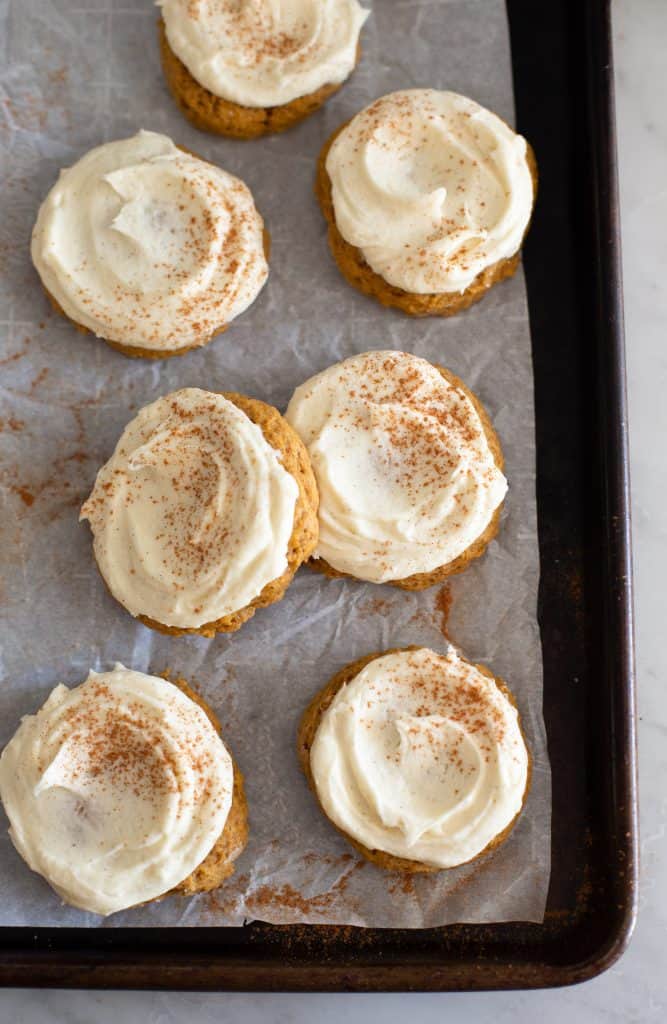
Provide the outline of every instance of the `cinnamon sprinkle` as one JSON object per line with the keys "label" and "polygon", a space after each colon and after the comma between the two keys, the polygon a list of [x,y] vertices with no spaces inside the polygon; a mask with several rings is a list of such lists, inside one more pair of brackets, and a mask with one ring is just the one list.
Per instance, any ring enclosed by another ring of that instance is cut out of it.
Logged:
{"label": "cinnamon sprinkle", "polygon": [[450,585],[446,583],[438,590],[435,601],[435,610],[438,621],[439,627],[443,637],[448,638],[448,621],[452,603],[452,597]]}

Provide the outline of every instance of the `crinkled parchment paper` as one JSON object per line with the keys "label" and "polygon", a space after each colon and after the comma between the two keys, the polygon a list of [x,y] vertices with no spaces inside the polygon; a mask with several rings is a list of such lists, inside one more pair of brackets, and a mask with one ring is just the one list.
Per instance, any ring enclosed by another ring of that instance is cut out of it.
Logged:
{"label": "crinkled parchment paper", "polygon": [[[0,925],[230,925],[249,920],[419,927],[459,921],[542,920],[550,867],[550,781],[542,714],[542,670],[536,604],[539,567],[536,528],[532,371],[525,288],[521,271],[467,312],[448,320],[410,320],[361,296],[344,282],[333,263],[312,189],[316,156],[332,130],[377,96],[399,87],[432,86],[465,92],[511,121],[513,108],[507,23],[502,0],[377,0],[363,36],[363,61],[348,84],[316,115],[285,135],[245,143],[200,134],[179,115],[162,82],[156,38],[157,11],[148,0],[0,0],[0,155],[4,185],[0,237],[2,563],[0,743],[8,741],[23,714],[36,711],[56,683],[77,684],[91,667],[108,669],[116,659],[140,671],[180,673],[200,690],[221,717],[225,735],[246,777],[252,835],[232,880],[216,894],[189,899],[175,897],[104,920],[62,906],[45,882],[29,871],[12,848],[3,819],[0,836]],[[534,762],[532,790],[519,824],[499,850],[467,867],[406,881],[360,860],[318,810],[296,763],[295,736],[299,716],[311,696],[345,663],[389,646],[421,644],[443,649],[443,595],[437,589],[418,594],[349,581],[331,581],[303,568],[282,603],[261,612],[237,634],[212,639],[163,637],[140,626],[109,597],[94,566],[88,527],[77,523],[78,509],[126,423],[140,407],[172,389],[190,386],[246,392],[284,409],[294,388],[320,369],[351,354],[376,347],[404,349],[445,364],[479,394],[494,418],[506,455],[510,489],[500,534],[484,557],[451,582],[447,633],[469,658],[486,663],[507,680],[518,700]],[[29,239],[37,208],[59,172],[100,142],[130,135],[142,127],[162,132],[247,181],[270,230],[273,243],[269,283],[251,309],[224,335],[202,350],[163,363],[128,359],[51,312],[29,260]]]}

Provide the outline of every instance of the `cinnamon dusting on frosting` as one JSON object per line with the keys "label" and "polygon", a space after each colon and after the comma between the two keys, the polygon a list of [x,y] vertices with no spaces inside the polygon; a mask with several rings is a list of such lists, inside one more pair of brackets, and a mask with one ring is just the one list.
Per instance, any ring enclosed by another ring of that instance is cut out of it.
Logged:
{"label": "cinnamon dusting on frosting", "polygon": [[293,0],[288,4],[277,4],[264,0],[240,3],[236,0],[219,0],[214,5],[196,0],[159,0],[169,45],[197,82],[216,96],[245,107],[269,108],[286,104],[330,84],[342,82],[354,68],[360,30],[369,13],[355,0]]}
{"label": "cinnamon dusting on frosting", "polygon": [[487,267],[517,254],[532,211],[533,187],[525,140],[513,132],[502,120],[470,99],[453,93],[426,89],[414,89],[385,95],[355,116],[337,135],[326,158],[326,170],[331,183],[336,225],[345,242],[360,249],[369,267],[391,285],[417,295],[464,292]]}
{"label": "cinnamon dusting on frosting", "polygon": [[485,531],[507,488],[487,441],[479,412],[463,389],[453,385],[426,361],[402,352],[380,351],[357,355],[319,374],[296,390],[285,415],[309,448],[321,493],[321,532],[317,554],[337,570],[379,583],[433,570],[457,557]]}
{"label": "cinnamon dusting on frosting", "polygon": [[272,580],[278,578],[287,566],[287,548],[292,530],[298,483],[282,466],[279,454],[267,443],[260,428],[224,396],[190,388],[168,395],[142,410],[125,431],[110,462],[99,472],[95,487],[80,514],[92,524],[97,560],[112,592],[134,614],[145,615],[163,624],[189,628],[212,622],[247,605]]}
{"label": "cinnamon dusting on frosting", "polygon": [[144,131],[133,138],[96,147],[62,175],[41,207],[33,235],[32,256],[48,292],[74,322],[117,344],[156,351],[174,350],[203,344],[252,303],[267,277],[262,222],[246,185],[228,173],[176,148],[168,137]]}
{"label": "cinnamon dusting on frosting", "polygon": [[499,684],[482,669],[463,660],[451,646],[444,656],[424,648],[395,651],[363,661],[357,674],[350,673],[323,706],[310,746],[309,767],[320,802],[333,823],[365,849],[431,867],[452,867],[476,856],[510,825],[521,807],[528,782],[529,761],[515,708]]}
{"label": "cinnamon dusting on frosting", "polygon": [[234,780],[233,763],[216,730],[201,707],[171,683],[117,666],[110,673],[90,674],[86,682],[71,690],[58,685],[37,715],[26,717],[0,759],[0,792],[12,826],[10,833],[18,850],[32,868],[41,873],[68,903],[103,915],[158,897],[184,880],[204,860],[223,831],[231,805]]}

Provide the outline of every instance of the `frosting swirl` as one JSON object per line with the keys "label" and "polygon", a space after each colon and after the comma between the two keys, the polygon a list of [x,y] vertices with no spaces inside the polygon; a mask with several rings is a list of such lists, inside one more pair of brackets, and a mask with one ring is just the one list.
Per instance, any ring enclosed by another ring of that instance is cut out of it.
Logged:
{"label": "frosting swirl", "polygon": [[534,193],[525,140],[497,116],[465,96],[426,88],[392,93],[381,98],[355,116],[336,137],[326,158],[326,170],[331,182],[336,225],[346,242],[360,249],[368,265],[391,285],[416,294],[463,292],[484,269],[518,252],[531,215]]}
{"label": "frosting swirl", "polygon": [[482,535],[507,492],[507,483],[491,452],[480,417],[467,395],[425,360],[403,352],[376,351],[354,356],[320,373],[295,390],[285,416],[308,447],[320,494],[320,534],[315,556],[323,558],[334,568],[361,579],[378,583],[404,579],[416,573],[428,573],[454,560]]}
{"label": "frosting swirl", "polygon": [[16,849],[33,870],[44,876],[66,903],[104,916],[161,896],[184,880],[207,856],[224,828],[232,802],[234,763],[205,712],[172,683],[116,665],[113,671],[99,674],[91,671],[85,682],[71,690],[60,683],[36,715],[26,716],[0,758],[0,795],[10,821],[10,835]]}
{"label": "frosting swirl", "polygon": [[126,346],[166,351],[201,345],[252,304],[267,278],[268,268],[264,252],[263,224],[247,185],[223,170],[178,149],[167,136],[141,130],[135,137],[98,146],[64,171],[40,208],[32,238],[32,258],[45,286],[70,318],[99,336]]}
{"label": "frosting swirl", "polygon": [[80,518],[89,520],[94,537],[94,551],[101,572],[112,594],[134,615],[144,615],[164,625],[195,629],[246,607],[269,582],[281,576],[288,566],[287,555],[299,490],[296,479],[283,467],[280,454],[268,444],[259,426],[225,396],[190,387],[162,397],[142,409],[126,427],[109,462],[99,471],[92,493],[82,507]]}
{"label": "frosting swirl", "polygon": [[322,717],[310,751],[310,766],[318,797],[328,817],[348,835],[368,848],[440,868],[454,867],[477,856],[510,825],[521,809],[528,783],[529,759],[516,710],[494,680],[460,657],[451,645],[444,656],[427,649],[405,650],[377,657],[338,691]]}
{"label": "frosting swirl", "polygon": [[242,106],[259,108],[283,105],[327,85],[342,83],[354,69],[360,31],[369,13],[355,0],[159,0],[169,45],[197,81],[215,95]]}

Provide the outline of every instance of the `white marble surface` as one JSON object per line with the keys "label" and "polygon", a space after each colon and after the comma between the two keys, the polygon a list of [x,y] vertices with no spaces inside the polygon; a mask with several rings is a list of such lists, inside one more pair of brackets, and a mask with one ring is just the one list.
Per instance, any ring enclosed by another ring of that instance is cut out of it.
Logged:
{"label": "white marble surface", "polygon": [[663,442],[667,432],[667,403],[663,397],[667,379],[667,124],[664,97],[667,93],[667,0],[613,0],[616,59],[633,486],[639,704],[642,880],[639,922],[632,945],[618,964],[603,976],[576,988],[546,992],[437,995],[337,996],[248,994],[214,995],[9,991],[0,994],[0,1020],[28,1024],[62,1021],[68,1024],[169,1024],[186,1020],[191,1024],[321,1021],[326,1024],[344,1017],[352,1024],[376,1015],[388,1024],[405,1020],[406,1013],[422,1023],[466,1019],[476,1024],[540,1020],[541,1024],[616,1022],[661,1022],[667,1012],[667,972],[664,967],[667,926],[667,689],[667,653],[663,647],[664,619],[662,602],[667,565],[667,532],[662,504],[667,498],[667,459]]}

